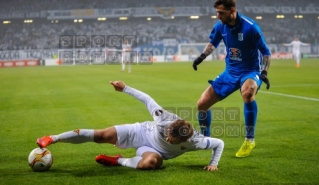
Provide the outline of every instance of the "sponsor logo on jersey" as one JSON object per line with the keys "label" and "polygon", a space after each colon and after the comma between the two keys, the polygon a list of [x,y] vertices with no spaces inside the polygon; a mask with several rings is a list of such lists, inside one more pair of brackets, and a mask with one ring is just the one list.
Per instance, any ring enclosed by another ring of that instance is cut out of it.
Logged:
{"label": "sponsor logo on jersey", "polygon": [[231,60],[235,60],[242,61],[241,56],[241,50],[240,50],[236,48],[229,48],[229,53],[228,53],[230,57]]}

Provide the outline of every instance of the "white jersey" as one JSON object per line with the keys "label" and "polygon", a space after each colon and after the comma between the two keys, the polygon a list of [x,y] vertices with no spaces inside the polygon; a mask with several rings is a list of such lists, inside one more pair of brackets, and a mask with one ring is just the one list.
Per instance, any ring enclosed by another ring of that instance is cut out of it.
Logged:
{"label": "white jersey", "polygon": [[298,41],[295,40],[293,41],[292,42],[288,44],[283,44],[286,46],[292,46],[292,49],[293,53],[300,53],[300,46],[307,46],[308,44],[300,42],[302,41],[296,40]]}
{"label": "white jersey", "polygon": [[[224,143],[222,140],[214,138],[204,136],[194,129],[193,135],[187,142],[183,142],[179,144],[172,144],[166,141],[166,128],[171,124],[177,120],[182,120],[177,115],[164,110],[148,95],[142,92],[128,86],[126,86],[123,92],[127,93],[141,101],[145,104],[148,110],[153,117],[155,121],[148,121],[140,123],[145,129],[145,133],[140,134],[144,137],[143,139],[146,143],[147,146],[149,146],[157,151],[162,155],[163,159],[169,159],[174,158],[186,152],[198,150],[211,149],[212,151],[212,156],[211,160],[209,164],[217,166],[221,156],[224,147]],[[157,112],[159,116],[155,116]],[[162,110],[161,112],[158,110]]]}
{"label": "white jersey", "polygon": [[122,46],[123,52],[130,52],[131,50],[131,45],[127,44],[123,44]]}
{"label": "white jersey", "polygon": [[123,44],[122,46],[123,50],[122,61],[130,61],[131,49],[131,45],[127,44]]}

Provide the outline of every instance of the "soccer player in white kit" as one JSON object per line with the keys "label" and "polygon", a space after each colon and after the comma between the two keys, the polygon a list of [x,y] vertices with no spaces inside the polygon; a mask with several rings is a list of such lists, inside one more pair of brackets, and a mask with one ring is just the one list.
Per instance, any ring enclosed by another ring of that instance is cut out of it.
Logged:
{"label": "soccer player in white kit", "polygon": [[191,124],[176,115],[165,110],[160,106],[148,95],[138,90],[128,86],[121,81],[110,82],[116,91],[123,92],[132,96],[144,103],[153,118],[153,121],[147,121],[139,123],[119,125],[100,130],[86,129],[78,129],[71,131],[62,133],[58,135],[45,136],[37,139],[37,143],[41,148],[45,148],[51,144],[59,142],[78,144],[87,142],[106,143],[112,144],[124,149],[127,148],[136,148],[136,156],[131,158],[125,158],[120,155],[110,156],[103,154],[98,155],[95,160],[99,163],[105,165],[120,165],[132,168],[141,169],[158,169],[162,166],[163,160],[171,159],[181,155],[186,152],[209,149],[212,150],[212,156],[204,170],[211,171],[218,170],[217,166],[222,154],[224,146],[224,142],[216,138],[206,137],[193,128]]}
{"label": "soccer player in white kit", "polygon": [[129,45],[128,40],[124,40],[124,42],[122,46],[123,51],[122,54],[122,72],[126,71],[125,70],[126,63],[128,66],[128,71],[130,74],[131,70],[131,53],[132,49],[130,43]]}
{"label": "soccer player in white kit", "polygon": [[300,59],[301,57],[300,46],[308,46],[311,44],[304,43],[300,41],[299,41],[298,37],[295,37],[293,41],[291,43],[287,44],[284,43],[283,45],[286,46],[292,46],[293,57],[294,59],[296,64],[295,64],[297,68],[300,67]]}

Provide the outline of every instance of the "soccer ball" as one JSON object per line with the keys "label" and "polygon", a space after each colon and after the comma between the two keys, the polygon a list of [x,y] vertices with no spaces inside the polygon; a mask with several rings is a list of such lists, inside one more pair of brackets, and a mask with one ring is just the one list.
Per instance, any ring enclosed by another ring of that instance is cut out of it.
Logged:
{"label": "soccer ball", "polygon": [[52,165],[53,161],[53,157],[51,153],[48,149],[44,148],[35,148],[35,149],[31,151],[28,158],[28,162],[30,166],[33,170],[38,172],[41,171],[45,171],[49,170]]}

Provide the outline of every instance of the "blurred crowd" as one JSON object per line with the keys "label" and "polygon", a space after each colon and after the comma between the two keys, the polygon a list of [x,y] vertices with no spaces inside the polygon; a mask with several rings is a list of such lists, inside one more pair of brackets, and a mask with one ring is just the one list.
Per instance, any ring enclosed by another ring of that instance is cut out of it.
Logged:
{"label": "blurred crowd", "polygon": [[[23,11],[28,12],[46,10],[58,10],[81,9],[94,9],[117,8],[146,7],[172,7],[185,6],[183,7],[192,6],[198,6],[213,7],[214,0],[174,0],[176,1],[168,0],[163,0],[159,1],[151,0],[140,0],[136,1],[128,0],[67,0],[69,1],[61,0],[12,0],[8,1],[2,0],[0,3],[0,12],[3,13],[15,11]],[[312,6],[318,4],[318,0],[266,0],[241,0],[237,2],[237,8],[243,8],[246,6],[282,6],[286,5],[299,7]]]}
{"label": "blurred crowd", "polygon": [[[213,19],[208,15],[200,17],[198,20],[191,20],[187,17],[184,18],[166,19],[157,18],[147,22],[145,18],[135,18],[131,17],[126,21],[120,21],[117,19],[111,19],[101,22],[94,20],[85,20],[81,23],[77,23],[62,21],[56,24],[44,19],[36,20],[31,24],[13,23],[6,25],[0,26],[0,50],[39,49],[47,49],[58,48],[58,40],[60,35],[137,35],[137,44],[150,44],[166,38],[174,38],[180,43],[206,43],[209,41],[208,37],[212,27],[219,19]],[[176,1],[166,0],[157,1],[141,0],[133,3],[129,0],[114,1],[108,0],[68,0],[66,4],[63,0],[12,0],[8,1],[0,1],[0,13],[8,11],[32,11],[47,10],[70,9],[95,8],[115,8],[155,6],[198,6],[197,0],[180,0]],[[262,29],[268,44],[277,44],[286,43],[292,41],[294,36],[298,36],[302,42],[317,44],[319,37],[319,23],[318,19],[295,19],[291,16],[284,19],[277,19],[272,15],[257,21]],[[256,5],[257,1],[266,6],[283,5],[284,3],[303,6],[314,6],[314,3],[318,4],[317,0],[308,0],[304,1],[298,0],[284,0],[280,1],[270,0],[265,1],[257,0],[253,1],[241,0],[238,6],[251,6]],[[201,6],[208,4],[212,7],[213,0],[203,0],[199,1]]]}
{"label": "blurred crowd", "polygon": [[[108,20],[104,22],[93,22],[85,21],[79,24],[71,23],[64,23],[52,24],[48,21],[43,23],[23,24],[12,24],[0,27],[0,50],[36,49],[47,49],[58,48],[58,42],[59,36],[66,35],[137,35],[137,44],[150,44],[156,41],[168,38],[175,38],[178,42],[189,43],[207,43],[209,34],[217,19],[213,19],[207,17],[196,20],[189,20],[189,18],[170,20],[158,20],[146,21],[146,19],[140,19],[124,21],[112,20]],[[319,21],[307,20],[297,20],[293,19],[289,20],[273,19],[264,19],[258,22],[262,29],[268,44],[277,44],[286,43],[292,41],[294,36],[298,36],[303,42],[316,44],[319,40]]]}
{"label": "blurred crowd", "polygon": [[32,11],[51,10],[59,10],[82,9],[95,9],[118,8],[122,8],[145,7],[173,7],[184,6],[182,7],[191,6],[212,6],[213,0],[200,0],[202,1],[194,0],[174,0],[176,1],[168,0],[163,0],[159,1],[151,0],[140,0],[136,1],[128,0],[67,0],[69,1],[61,0],[14,0],[6,1],[2,0],[4,1],[0,1],[0,10],[2,13],[16,11],[24,11],[28,12]]}
{"label": "blurred crowd", "polygon": [[58,48],[58,42],[59,36],[66,35],[85,35],[89,36],[94,35],[137,35],[137,45],[148,44],[167,38],[173,38],[180,42],[188,43],[207,42],[209,31],[216,20],[212,20],[211,18],[206,18],[207,20],[204,25],[202,21],[185,19],[175,20],[155,20],[149,21],[139,18],[141,19],[123,21],[113,20],[108,20],[104,22],[96,22],[98,21],[91,22],[84,20],[84,23],[64,23],[52,24],[48,21],[45,23],[36,23],[36,21],[31,24],[16,24],[6,25],[0,28],[0,50],[36,49],[45,49]]}

